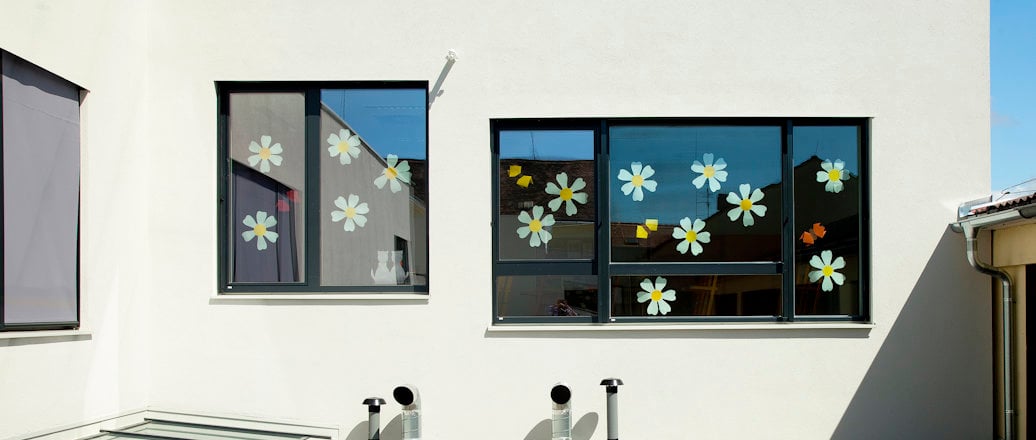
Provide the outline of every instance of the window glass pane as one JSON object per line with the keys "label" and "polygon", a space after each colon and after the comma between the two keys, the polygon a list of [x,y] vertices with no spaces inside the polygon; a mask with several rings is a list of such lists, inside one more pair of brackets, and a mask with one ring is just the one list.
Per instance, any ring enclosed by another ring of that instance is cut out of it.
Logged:
{"label": "window glass pane", "polygon": [[320,168],[321,286],[426,285],[428,281],[427,252],[427,182],[426,91],[422,89],[362,89],[321,90],[320,128]]}
{"label": "window glass pane", "polygon": [[595,191],[594,132],[587,130],[517,130],[499,132],[500,157],[498,170],[500,186],[500,208],[498,224],[500,258],[504,260],[559,259],[593,259],[595,251],[595,225],[596,214]]}
{"label": "window glass pane", "polygon": [[860,254],[860,126],[795,126],[793,135],[795,172],[796,282],[796,314],[855,315],[860,313],[859,292]]}
{"label": "window glass pane", "polygon": [[305,177],[305,134],[304,95],[300,93],[234,93],[229,95],[229,146],[231,157],[229,186],[231,195],[230,211],[231,233],[231,281],[236,282],[297,282],[303,280]]}
{"label": "window glass pane", "polygon": [[496,289],[498,316],[597,316],[598,277],[594,276],[498,276]]}
{"label": "window glass pane", "polygon": [[3,283],[2,290],[4,315],[0,321],[7,324],[48,323],[70,323],[78,320],[78,292],[77,281],[80,150],[79,101],[80,89],[73,84],[21,59],[0,51],[3,57],[2,87],[3,163]]}
{"label": "window glass pane", "polygon": [[781,275],[693,276],[667,276],[633,276],[613,277],[611,289],[612,301],[612,312],[614,316],[635,316],[639,317],[664,316],[775,316],[780,314],[781,302]]}
{"label": "window glass pane", "polygon": [[781,128],[773,126],[618,126],[610,129],[610,181],[611,260],[617,262],[704,262],[727,261],[781,261]]}

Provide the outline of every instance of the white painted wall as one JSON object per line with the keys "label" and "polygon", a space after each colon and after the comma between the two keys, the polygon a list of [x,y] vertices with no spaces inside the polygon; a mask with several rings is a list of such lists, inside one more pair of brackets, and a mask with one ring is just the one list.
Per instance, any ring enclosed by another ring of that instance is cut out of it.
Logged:
{"label": "white painted wall", "polygon": [[147,405],[150,385],[151,327],[150,305],[154,247],[159,241],[176,240],[176,230],[152,235],[149,219],[155,207],[164,205],[161,194],[154,193],[147,168],[152,159],[176,161],[175,152],[160,153],[152,139],[172,134],[150,132],[148,84],[146,4],[131,1],[79,2],[14,1],[0,5],[0,46],[89,90],[82,107],[81,250],[81,316],[88,336],[0,339],[0,438],[48,429],[110,415]]}
{"label": "white painted wall", "polygon": [[[91,89],[85,122],[83,213],[84,308],[96,330],[92,340],[0,347],[0,438],[138,405],[337,424],[349,440],[365,434],[363,397],[388,397],[394,385],[408,381],[421,387],[428,439],[523,438],[551,414],[546,390],[559,379],[574,386],[575,419],[605,439],[603,377],[621,376],[622,438],[984,438],[993,430],[989,281],[966,267],[960,238],[946,229],[958,202],[989,189],[988,4],[980,2],[769,2],[759,1],[553,2],[549,1],[351,2],[160,1],[4,4],[0,20],[0,45]],[[491,328],[489,118],[581,116],[872,116],[873,330],[770,325],[752,328],[509,332]],[[216,80],[436,80],[449,48],[460,54],[430,112],[430,296],[426,300],[216,300]],[[25,402],[54,408],[30,411]]]}

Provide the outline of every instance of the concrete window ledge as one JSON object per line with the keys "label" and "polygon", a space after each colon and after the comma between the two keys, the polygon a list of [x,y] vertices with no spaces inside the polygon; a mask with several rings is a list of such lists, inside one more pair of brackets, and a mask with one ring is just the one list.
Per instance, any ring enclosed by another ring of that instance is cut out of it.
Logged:
{"label": "concrete window ledge", "polygon": [[54,342],[65,341],[88,340],[92,338],[92,331],[85,329],[79,329],[77,330],[53,330],[31,331],[16,331],[0,332],[0,346],[9,345],[4,342],[20,341],[23,340],[29,342]]}
{"label": "concrete window ledge", "polygon": [[490,326],[486,329],[487,334],[491,334],[551,332],[563,333],[574,332],[684,332],[707,331],[736,331],[741,330],[774,332],[789,331],[832,330],[846,331],[851,330],[866,333],[877,326],[873,323],[837,322],[802,322],[800,323],[684,323],[662,324],[625,323],[595,324],[553,324],[549,325],[535,324],[501,324]]}
{"label": "concrete window ledge", "polygon": [[308,294],[277,294],[248,293],[244,294],[221,294],[210,297],[209,304],[276,304],[280,303],[288,304],[339,303],[359,302],[392,304],[390,303],[427,303],[429,299],[429,294],[403,293],[330,293]]}

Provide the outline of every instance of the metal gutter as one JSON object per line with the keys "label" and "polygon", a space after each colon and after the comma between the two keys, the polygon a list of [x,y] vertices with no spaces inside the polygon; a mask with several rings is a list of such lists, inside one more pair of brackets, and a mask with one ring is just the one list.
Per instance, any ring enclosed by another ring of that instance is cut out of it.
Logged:
{"label": "metal gutter", "polygon": [[1004,440],[1014,440],[1016,419],[1013,388],[1014,384],[1014,371],[1012,351],[1014,339],[1013,322],[1014,306],[1013,281],[1007,272],[979,260],[977,255],[978,241],[977,235],[979,230],[1017,220],[1036,217],[1036,205],[1030,205],[1019,209],[1013,209],[975,217],[962,219],[951,225],[951,229],[959,233],[963,233],[966,239],[965,251],[968,262],[978,272],[998,278],[1002,285],[1002,315],[1001,319],[1003,335],[1002,348],[1002,372],[1004,379],[1003,408]]}

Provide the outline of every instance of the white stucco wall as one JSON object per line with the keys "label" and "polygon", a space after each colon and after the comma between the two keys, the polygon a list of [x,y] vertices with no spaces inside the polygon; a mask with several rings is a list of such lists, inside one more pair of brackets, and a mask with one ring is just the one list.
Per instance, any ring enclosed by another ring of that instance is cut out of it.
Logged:
{"label": "white stucco wall", "polygon": [[12,334],[0,334],[0,439],[104,417],[148,404],[151,327],[150,305],[153,261],[149,258],[157,241],[176,239],[177,233],[153,235],[148,218],[161,208],[163,195],[154,192],[148,174],[151,160],[176,162],[175,150],[163,153],[151,141],[156,137],[176,135],[168,132],[157,135],[150,132],[148,86],[146,6],[135,2],[14,2],[0,5],[0,46],[89,90],[82,106],[82,160],[80,226],[81,316],[86,335],[39,338],[11,338]]}
{"label": "white stucco wall", "polygon": [[[336,2],[156,1],[147,2],[5,3],[0,18],[0,45],[91,89],[84,115],[83,232],[84,313],[96,331],[90,340],[0,347],[0,438],[82,420],[138,405],[335,424],[349,440],[364,436],[365,396],[389,397],[393,386],[407,381],[421,387],[427,439],[523,438],[550,416],[547,389],[560,379],[574,387],[575,420],[605,439],[603,377],[621,377],[621,433],[624,438],[985,438],[993,431],[989,281],[966,267],[960,238],[946,229],[958,202],[989,189],[988,4],[980,2],[766,2],[762,1],[552,2]],[[873,328],[837,329],[772,325],[732,328],[518,332],[491,330],[490,118],[582,116],[872,116]],[[425,300],[216,300],[216,80],[437,80],[448,48],[460,53],[429,113],[430,296]],[[53,407],[34,411],[25,402]]]}

